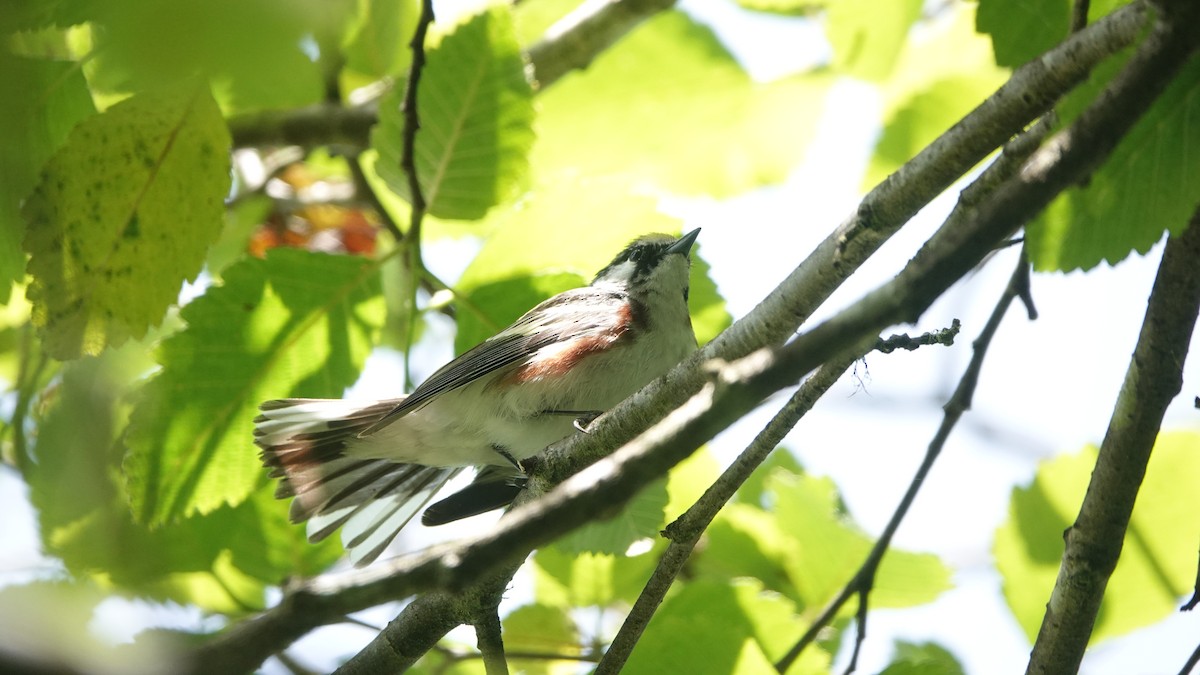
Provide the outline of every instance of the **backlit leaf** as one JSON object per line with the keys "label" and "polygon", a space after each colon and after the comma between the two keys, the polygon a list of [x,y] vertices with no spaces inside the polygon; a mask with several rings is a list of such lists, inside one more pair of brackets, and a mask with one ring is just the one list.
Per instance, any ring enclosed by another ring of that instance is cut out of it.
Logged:
{"label": "backlit leaf", "polygon": [[384,310],[376,262],[355,258],[277,248],[265,260],[247,259],[225,270],[223,283],[183,308],[181,314],[189,328],[164,341],[158,358],[164,368],[144,389],[134,414],[129,437],[130,451],[125,464],[132,507],[137,520],[154,526],[244,500],[266,478],[252,443],[252,421],[262,400],[292,396],[337,397],[356,379],[383,319]]}
{"label": "backlit leaf", "polygon": [[[1200,199],[1200,134],[1196,133],[1196,120],[1200,114],[1200,61],[1191,60],[1174,79],[1152,107],[1121,140],[1106,163],[1083,185],[1062,193],[1027,229],[1026,241],[1034,266],[1040,270],[1090,269],[1104,260],[1114,265],[1133,252],[1145,253],[1167,232],[1178,234],[1186,227]],[[1111,58],[1096,69],[1089,81],[1066,99],[1061,111],[1064,122],[1072,119],[1102,92],[1113,74],[1124,65],[1125,57]]]}
{"label": "backlit leaf", "polygon": [[909,30],[920,14],[922,4],[921,0],[839,0],[830,4],[826,21],[826,32],[834,51],[834,67],[839,71],[866,80],[879,80],[888,76],[897,63],[897,57],[906,43]]}
{"label": "backlit leaf", "polygon": [[183,281],[195,278],[201,267],[207,246],[219,234],[223,215],[222,201],[229,188],[229,134],[207,86],[194,81],[171,89],[138,95],[84,121],[72,131],[66,143],[47,164],[40,182],[22,209],[29,226],[24,244],[33,281],[27,293],[34,306],[33,321],[39,328],[48,352],[60,359],[75,358],[144,334],[176,299]]}
{"label": "backlit leaf", "polygon": [[1064,40],[1069,32],[1072,1],[1068,0],[1051,0],[1039,2],[1010,2],[1006,0],[980,0],[976,18],[977,31],[991,36],[996,63],[1001,66],[1012,68],[1022,65]]}
{"label": "backlit leaf", "polygon": [[27,229],[20,213],[20,204],[36,184],[44,163],[67,137],[69,129],[95,111],[82,73],[71,64],[14,57],[0,48],[0,78],[8,90],[22,95],[0,96],[0,142],[6,150],[0,153],[0,304],[7,304],[13,283],[22,279],[25,273],[26,257],[20,245]]}
{"label": "backlit leaf", "polygon": [[[769,478],[768,485],[775,498],[774,512],[781,530],[795,540],[797,545],[786,561],[789,576],[808,606],[822,607],[844,587],[864,561],[874,542],[839,510],[835,485],[828,479],[805,476],[792,476],[777,470]],[[870,604],[874,608],[911,606],[931,601],[950,586],[950,572],[936,556],[891,549],[884,555],[875,579]]]}
{"label": "backlit leaf", "polygon": [[[1178,609],[1179,599],[1189,593],[1195,581],[1196,559],[1195,540],[1189,536],[1180,536],[1180,531],[1195,532],[1200,511],[1200,497],[1193,488],[1193,478],[1200,470],[1200,434],[1189,432],[1160,433],[1135,506],[1119,563],[1108,583],[1092,637],[1094,643],[1159,621]],[[1062,533],[1075,521],[1098,454],[1094,446],[1074,455],[1061,456],[1041,464],[1032,485],[1013,489],[1008,519],[996,532],[994,551],[997,567],[1003,577],[1003,592],[1011,610],[1031,640],[1036,636],[1058,573],[1064,548]]]}
{"label": "backlit leaf", "polygon": [[584,70],[571,72],[539,94],[538,142],[533,151],[534,166],[591,176],[617,175],[636,185],[644,183],[676,194],[726,196],[781,181],[800,161],[822,109],[831,78],[815,75],[795,76],[768,83],[754,83],[710,30],[678,11],[666,11],[651,18],[597,58]]}
{"label": "backlit leaf", "polygon": [[[418,94],[419,129],[416,136],[415,165],[428,213],[442,218],[475,219],[483,217],[491,207],[514,196],[527,180],[529,151],[534,139],[532,89],[525,75],[525,65],[513,31],[512,20],[506,8],[497,6],[470,19],[429,51]],[[401,167],[403,144],[403,87],[396,87],[380,103],[380,121],[372,135],[372,145],[379,153],[375,169],[394,192],[410,200],[408,179]]]}

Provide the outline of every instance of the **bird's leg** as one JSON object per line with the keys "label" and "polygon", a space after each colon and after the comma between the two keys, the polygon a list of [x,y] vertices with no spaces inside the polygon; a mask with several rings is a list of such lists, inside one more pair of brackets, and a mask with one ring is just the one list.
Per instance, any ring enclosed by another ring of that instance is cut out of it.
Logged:
{"label": "bird's leg", "polygon": [[544,410],[540,414],[559,415],[570,415],[575,417],[572,423],[573,427],[582,433],[590,433],[586,428],[605,411],[555,410]]}
{"label": "bird's leg", "polygon": [[513,465],[520,472],[525,473],[525,470],[520,461],[519,461],[510,453],[506,447],[498,444],[492,444],[491,449],[501,456]]}

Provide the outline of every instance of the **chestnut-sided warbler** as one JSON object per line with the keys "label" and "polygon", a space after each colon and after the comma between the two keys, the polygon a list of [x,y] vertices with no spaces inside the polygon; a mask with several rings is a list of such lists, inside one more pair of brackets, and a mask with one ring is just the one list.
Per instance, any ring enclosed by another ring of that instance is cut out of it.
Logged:
{"label": "chestnut-sided warbler", "polygon": [[466,467],[481,467],[474,483],[456,495],[432,505],[423,515],[424,524],[440,524],[510,504],[523,485],[519,461],[535,454],[623,400],[685,358],[697,346],[687,306],[691,249],[699,229],[678,238],[653,233],[633,241],[599,272],[589,286],[568,290],[540,303],[509,326],[439,369],[406,397],[367,402],[338,399],[283,399],[264,402],[255,423],[255,440],[271,476],[281,478],[276,497],[293,499],[289,516],[295,522],[307,521],[309,541],[319,541],[341,526],[343,540],[355,565],[369,564],[449,479]]}

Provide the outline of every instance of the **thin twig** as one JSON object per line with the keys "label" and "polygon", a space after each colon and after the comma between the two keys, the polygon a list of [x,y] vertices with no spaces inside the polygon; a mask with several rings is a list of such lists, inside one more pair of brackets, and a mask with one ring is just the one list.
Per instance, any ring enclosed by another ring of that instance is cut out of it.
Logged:
{"label": "thin twig", "polygon": [[664,529],[663,533],[671,542],[596,669],[596,675],[615,674],[622,669],[655,612],[686,562],[703,532],[736,491],[762,463],[797,423],[854,362],[873,347],[873,339],[825,364],[807,379],[738,457],[688,510]]}
{"label": "thin twig", "polygon": [[1179,672],[1179,675],[1189,675],[1198,663],[1200,663],[1200,644],[1193,651]]}
{"label": "thin twig", "polygon": [[383,204],[375,190],[371,186],[361,165],[361,154],[347,156],[346,160],[349,167],[357,195],[364,198],[376,212],[385,229],[390,233],[398,246],[405,240],[405,236],[387,208]]}
{"label": "thin twig", "polygon": [[432,0],[422,0],[420,14],[410,45],[412,57],[405,89],[402,107],[403,118],[401,168],[406,176],[410,193],[411,213],[408,235],[402,240],[408,254],[407,261],[410,277],[409,289],[411,294],[408,319],[406,323],[404,373],[404,387],[407,391],[412,385],[410,362],[411,350],[415,335],[418,316],[417,292],[424,276],[424,267],[421,250],[421,229],[427,206],[416,165],[415,154],[416,136],[420,126],[418,103],[419,85],[426,61],[425,43],[428,29],[435,19]]}
{"label": "thin twig", "polygon": [[903,349],[909,351],[914,351],[922,346],[938,344],[946,346],[952,345],[961,328],[961,324],[958,319],[953,319],[951,326],[937,331],[928,332],[916,337],[911,337],[906,333],[893,335],[885,339],[881,338],[877,340],[874,349],[884,354],[889,354],[898,349]]}
{"label": "thin twig", "polygon": [[867,596],[873,586],[875,575],[895,533],[941,452],[950,433],[965,411],[969,409],[980,371],[990,343],[1011,303],[1018,295],[1018,279],[1027,263],[1022,257],[978,338],[974,341],[972,358],[963,374],[955,391],[945,406],[942,423],[928,447],[924,458],[895,512],[861,567],[838,595],[829,603],[803,636],[776,665],[779,672],[786,672],[807,645],[815,640],[820,630],[830,623],[850,597],[859,594],[858,631],[849,673],[855,664],[865,635]]}
{"label": "thin twig", "polygon": [[1090,0],[1076,0],[1073,4],[1070,28],[1070,33],[1075,33],[1086,27],[1088,23],[1088,17],[1090,6]]}

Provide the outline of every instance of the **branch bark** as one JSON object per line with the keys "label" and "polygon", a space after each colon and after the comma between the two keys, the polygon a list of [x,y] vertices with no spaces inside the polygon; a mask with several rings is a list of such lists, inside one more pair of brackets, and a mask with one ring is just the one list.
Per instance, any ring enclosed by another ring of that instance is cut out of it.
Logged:
{"label": "branch bark", "polygon": [[586,0],[566,16],[551,26],[539,41],[528,49],[528,55],[537,81],[543,89],[572,70],[585,68],[600,54],[647,18],[674,6],[676,0]]}
{"label": "branch bark", "polygon": [[1200,307],[1200,277],[1195,266],[1200,257],[1200,210],[1196,212],[1185,232],[1167,241],[1137,345],[1118,398],[1078,517],[1065,534],[1066,546],[1056,584],[1051,595],[1026,673],[1075,673],[1080,666],[1108,581],[1120,556],[1128,523],[1167,406],[1181,390],[1183,366]]}

